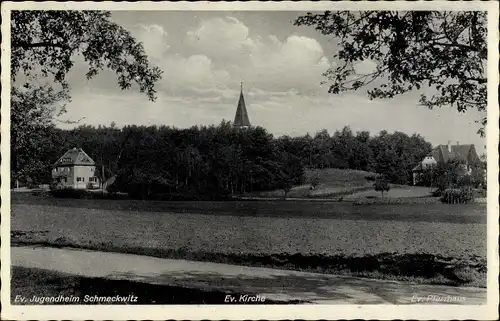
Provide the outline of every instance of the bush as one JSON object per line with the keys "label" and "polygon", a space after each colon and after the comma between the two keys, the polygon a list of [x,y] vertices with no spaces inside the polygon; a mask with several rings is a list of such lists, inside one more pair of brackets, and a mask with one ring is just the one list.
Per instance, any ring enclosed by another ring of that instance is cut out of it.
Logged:
{"label": "bush", "polygon": [[474,197],[473,192],[471,189],[462,188],[460,189],[447,189],[442,192],[441,198],[441,202],[449,204],[463,204],[470,203],[474,201]]}
{"label": "bush", "polygon": [[365,179],[369,181],[375,181],[376,177],[377,176],[365,176]]}
{"label": "bush", "polygon": [[474,189],[473,191],[475,199],[476,198],[483,198],[487,197],[487,190],[480,188],[478,189]]}
{"label": "bush", "polygon": [[90,190],[94,190],[98,188],[92,183],[90,181],[88,184],[87,182],[86,188]]}
{"label": "bush", "polygon": [[30,189],[34,189],[38,187],[35,181],[32,180],[32,179],[28,177],[26,180],[26,188]]}

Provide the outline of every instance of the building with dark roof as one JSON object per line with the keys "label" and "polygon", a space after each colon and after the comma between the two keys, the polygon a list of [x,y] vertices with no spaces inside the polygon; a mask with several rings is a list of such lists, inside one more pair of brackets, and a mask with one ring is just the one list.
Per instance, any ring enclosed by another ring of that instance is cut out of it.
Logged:
{"label": "building with dark roof", "polygon": [[242,86],[242,82],[241,84],[240,95],[234,120],[233,125],[236,128],[246,128],[250,127],[250,123],[248,114],[243,94]]}
{"label": "building with dark roof", "polygon": [[459,142],[455,145],[451,145],[451,141],[446,145],[439,145],[432,150],[424,159],[413,168],[413,180],[414,186],[420,182],[420,178],[423,172],[430,169],[438,164],[443,164],[451,160],[457,160],[462,162],[466,173],[470,175],[475,168],[481,163],[480,159],[473,144],[459,144]]}
{"label": "building with dark roof", "polygon": [[58,188],[73,188],[78,189],[95,188],[99,188],[99,179],[95,175],[96,166],[94,161],[80,148],[74,148],[69,150],[53,164],[52,174],[53,184]]}

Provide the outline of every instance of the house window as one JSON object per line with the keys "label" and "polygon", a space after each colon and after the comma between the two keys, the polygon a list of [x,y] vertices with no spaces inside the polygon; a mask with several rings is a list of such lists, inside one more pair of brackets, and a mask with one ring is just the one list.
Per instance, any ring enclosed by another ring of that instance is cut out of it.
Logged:
{"label": "house window", "polygon": [[84,182],[84,177],[77,177],[77,182]]}
{"label": "house window", "polygon": [[67,182],[67,178],[65,176],[64,178],[64,182],[66,183]]}

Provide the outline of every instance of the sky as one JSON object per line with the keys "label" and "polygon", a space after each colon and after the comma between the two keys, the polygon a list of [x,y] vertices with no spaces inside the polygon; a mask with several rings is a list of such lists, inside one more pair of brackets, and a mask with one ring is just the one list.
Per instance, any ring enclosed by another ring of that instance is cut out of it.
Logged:
{"label": "sky", "polygon": [[[89,81],[85,78],[86,66],[78,57],[75,66],[68,74],[72,98],[63,119],[80,120],[79,124],[108,125],[113,121],[119,126],[132,124],[143,125],[166,125],[183,128],[199,125],[219,124],[223,119],[233,121],[239,96],[241,81],[251,123],[265,128],[276,136],[313,134],[325,128],[331,133],[348,125],[354,131],[367,130],[374,134],[382,130],[404,132],[408,134],[419,133],[434,145],[452,143],[474,144],[480,152],[486,142],[476,134],[479,125],[474,122],[482,117],[476,110],[460,113],[449,107],[431,110],[418,105],[419,92],[411,92],[392,99],[370,101],[364,89],[339,95],[328,94],[328,85],[320,85],[324,79],[322,73],[336,64],[331,55],[337,50],[335,39],[322,35],[311,27],[295,27],[292,22],[302,12],[210,11],[121,11],[112,13],[113,20],[127,29],[137,40],[142,42],[152,63],[165,72],[156,87],[158,100],[152,102],[137,90],[131,89],[123,91],[118,88],[115,74],[106,70]],[[372,63],[364,62],[357,66],[360,71],[373,69]],[[68,124],[59,126],[67,128],[73,126]]]}

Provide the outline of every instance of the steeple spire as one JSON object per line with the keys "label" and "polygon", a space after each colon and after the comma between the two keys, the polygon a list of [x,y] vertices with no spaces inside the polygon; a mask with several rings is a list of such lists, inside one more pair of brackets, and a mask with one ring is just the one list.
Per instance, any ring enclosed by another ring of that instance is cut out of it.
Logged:
{"label": "steeple spire", "polygon": [[241,82],[240,85],[240,94],[239,101],[238,103],[234,121],[233,126],[239,128],[245,128],[250,126],[250,123],[247,111],[243,94],[243,82]]}

